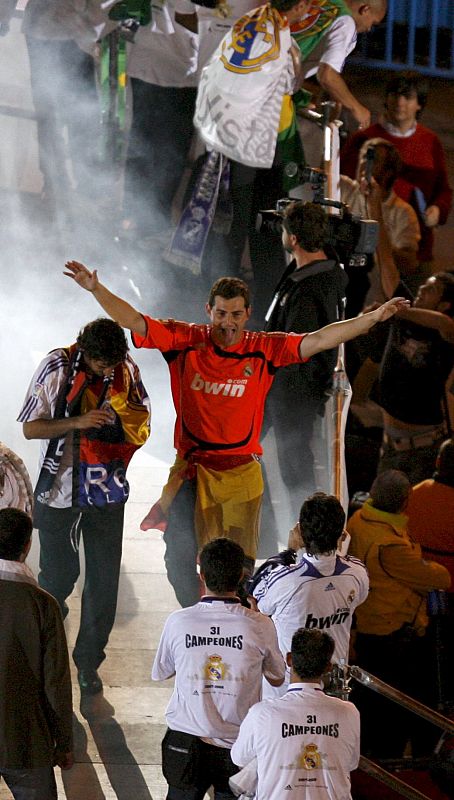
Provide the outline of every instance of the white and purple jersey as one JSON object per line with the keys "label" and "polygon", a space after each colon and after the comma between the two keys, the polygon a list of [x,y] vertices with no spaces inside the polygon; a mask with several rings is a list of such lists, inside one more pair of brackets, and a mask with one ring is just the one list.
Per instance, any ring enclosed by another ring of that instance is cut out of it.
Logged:
{"label": "white and purple jersey", "polygon": [[289,566],[278,566],[266,571],[253,592],[261,612],[272,617],[276,627],[280,649],[284,655],[290,651],[292,636],[298,628],[317,628],[330,634],[335,642],[334,661],[338,662],[343,658],[348,663],[349,641],[352,616],[356,607],[366,599],[369,589],[369,581],[367,571],[363,563],[351,557],[343,557],[337,554],[314,556],[310,556],[299,550],[297,563]]}

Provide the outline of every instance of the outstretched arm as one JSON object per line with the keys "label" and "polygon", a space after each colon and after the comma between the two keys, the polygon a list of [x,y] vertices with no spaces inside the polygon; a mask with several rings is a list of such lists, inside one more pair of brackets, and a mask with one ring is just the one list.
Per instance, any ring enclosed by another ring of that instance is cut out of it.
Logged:
{"label": "outstretched arm", "polygon": [[147,327],[144,319],[140,312],[128,303],[109,291],[98,279],[97,270],[90,271],[82,263],[75,261],[68,261],[65,265],[66,271],[63,273],[74,280],[79,286],[92,293],[105,312],[121,326],[139,334],[141,336],[145,336],[147,331]]}
{"label": "outstretched arm", "polygon": [[341,75],[327,63],[321,63],[317,73],[317,80],[322,87],[330,96],[334,100],[339,103],[352,113],[360,128],[366,128],[370,125],[371,119],[370,111],[358,101],[349,89],[345,81]]}
{"label": "outstretched arm", "polygon": [[319,352],[333,348],[360,335],[367,333],[376,323],[385,321],[399,311],[409,307],[410,302],[399,296],[388,301],[374,310],[349,320],[333,323],[305,336],[300,345],[299,351],[302,359],[307,358]]}

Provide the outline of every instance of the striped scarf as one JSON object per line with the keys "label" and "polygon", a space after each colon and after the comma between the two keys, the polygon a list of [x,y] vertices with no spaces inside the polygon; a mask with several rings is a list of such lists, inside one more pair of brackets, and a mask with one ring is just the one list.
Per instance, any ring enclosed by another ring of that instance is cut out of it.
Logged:
{"label": "striped scarf", "polygon": [[[72,507],[81,510],[125,504],[129,493],[126,470],[134,452],[146,442],[150,432],[149,422],[150,416],[149,398],[140,378],[140,374],[137,367],[129,356],[101,381],[92,382],[86,371],[82,352],[75,344],[65,350],[68,363],[66,379],[57,397],[54,420],[86,413],[91,409],[109,406],[112,412],[112,423],[99,428],[73,432],[73,464]],[[35,490],[35,517],[39,517],[39,511],[48,504],[52,487],[61,461],[65,440],[64,436],[50,440]]]}

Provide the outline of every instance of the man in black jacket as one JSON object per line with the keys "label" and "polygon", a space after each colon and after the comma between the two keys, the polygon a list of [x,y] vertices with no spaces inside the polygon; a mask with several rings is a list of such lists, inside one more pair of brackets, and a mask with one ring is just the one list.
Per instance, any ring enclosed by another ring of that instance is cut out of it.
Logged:
{"label": "man in black jacket", "polygon": [[0,774],[16,799],[58,800],[53,768],[55,764],[66,770],[73,765],[72,740],[72,696],[68,654],[61,613],[57,601],[38,586],[25,560],[31,546],[32,520],[26,513],[18,509],[0,509]]}
{"label": "man in black jacket", "polygon": [[[339,319],[339,310],[347,282],[346,274],[336,261],[328,258],[325,249],[328,237],[328,223],[326,214],[320,206],[310,202],[295,202],[288,206],[284,214],[282,239],[285,249],[294,256],[276,288],[275,295],[266,316],[266,331],[310,332]],[[337,348],[318,354],[308,362],[286,367],[277,374],[267,402],[269,421],[274,427],[280,472],[290,495],[293,517],[297,520],[302,501],[316,490],[314,474],[314,457],[310,446],[317,417],[323,416],[327,392],[331,388],[333,372],[337,358]]]}

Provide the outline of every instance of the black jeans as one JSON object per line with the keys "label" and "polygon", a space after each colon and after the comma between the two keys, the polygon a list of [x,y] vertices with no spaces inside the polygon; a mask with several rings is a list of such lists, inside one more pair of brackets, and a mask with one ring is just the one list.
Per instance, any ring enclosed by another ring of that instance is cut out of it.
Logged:
{"label": "black jeans", "polygon": [[383,443],[380,453],[380,458],[378,466],[378,473],[391,469],[400,470],[406,474],[412,485],[414,485],[426,479],[431,477],[435,469],[438,452],[440,445],[445,437],[443,435],[439,440],[430,445],[413,449],[398,451],[390,443]]}
{"label": "black jeans", "polygon": [[57,800],[57,790],[53,768],[50,766],[46,767],[19,769],[0,769],[0,780],[2,777],[10,790],[15,800]]}
{"label": "black jeans", "polygon": [[199,602],[201,585],[196,566],[198,551],[197,537],[194,524],[194,513],[196,498],[196,479],[184,481],[169,510],[167,527],[163,538],[166,545],[166,549],[164,558],[169,581],[174,589],[178,601],[183,608]]}
{"label": "black jeans", "polygon": [[125,171],[124,214],[136,221],[140,234],[145,235],[159,232],[164,225],[170,225],[170,213],[173,198],[180,182],[187,158],[193,132],[193,118],[197,89],[193,87],[164,87],[148,83],[137,78],[131,78],[133,98],[133,116],[129,139]]}
{"label": "black jeans", "polygon": [[61,509],[48,508],[44,511],[39,531],[40,545],[40,571],[38,579],[39,585],[55,597],[59,603],[64,617],[69,613],[65,600],[72,592],[80,573],[79,552],[77,544],[82,534],[85,554],[85,580],[81,603],[81,613],[80,626],[73,654],[74,661],[79,669],[97,669],[106,656],[104,650],[115,620],[122,547],[124,506],[113,509],[103,510],[98,509],[80,514],[75,508]]}
{"label": "black jeans", "polygon": [[239,768],[231,761],[230,749],[211,745],[199,740],[199,752],[197,773],[194,786],[184,789],[169,785],[167,800],[202,800],[208,789],[212,786],[214,790],[214,800],[230,800],[235,797],[229,787],[229,778],[238,772]]}

